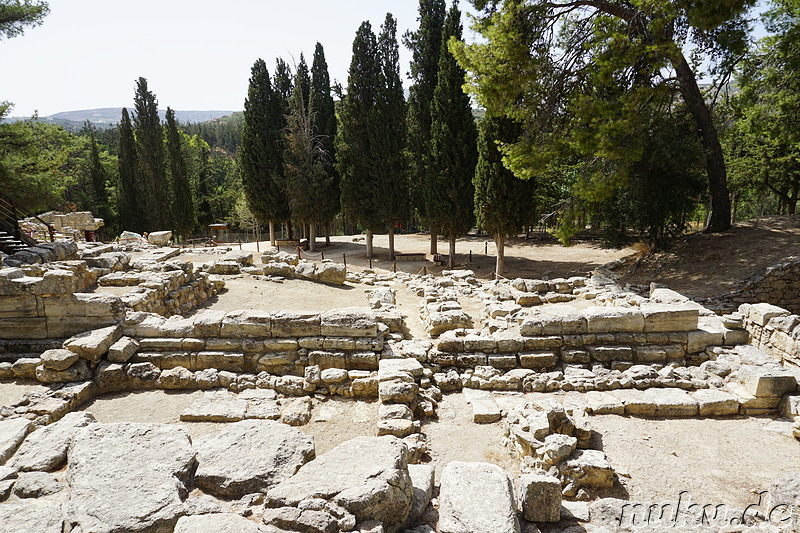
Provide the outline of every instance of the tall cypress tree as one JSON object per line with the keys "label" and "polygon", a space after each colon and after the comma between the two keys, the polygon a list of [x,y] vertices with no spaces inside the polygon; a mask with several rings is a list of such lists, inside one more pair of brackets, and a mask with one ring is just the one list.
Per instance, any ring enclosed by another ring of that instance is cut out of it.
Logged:
{"label": "tall cypress tree", "polygon": [[162,129],[155,95],[148,89],[147,80],[141,76],[137,81],[137,86],[134,99],[135,115],[133,121],[135,132],[137,159],[137,197],[139,204],[138,211],[144,220],[145,231],[152,231],[169,229],[172,218],[170,200],[173,196],[169,181],[167,180]]}
{"label": "tall cypress tree", "polygon": [[[409,89],[408,108],[408,129],[409,177],[412,205],[424,223],[430,224],[424,199],[424,184],[429,178],[429,160],[431,129],[431,108],[434,90],[437,84],[443,28],[447,10],[445,0],[420,0],[418,11],[419,27],[416,32],[409,32],[404,35],[404,44],[412,51],[412,61],[410,67],[410,73],[413,83]],[[437,235],[437,228],[431,228],[431,254],[436,253]]]}
{"label": "tall cypress tree", "polygon": [[251,210],[258,220],[269,224],[271,243],[275,245],[274,223],[289,220],[289,210],[284,181],[281,134],[284,124],[281,97],[274,91],[265,62],[259,58],[252,67],[247,97],[244,108],[244,124],[240,149],[239,162],[245,194]]}
{"label": "tall cypress tree", "polygon": [[188,236],[195,226],[195,215],[191,188],[185,155],[182,148],[181,138],[174,112],[169,106],[166,113],[166,131],[167,151],[169,158],[169,166],[173,195],[173,226],[175,230],[181,237],[184,245]]}
{"label": "tall cypress tree", "polygon": [[308,88],[310,83],[307,70],[298,69],[290,105],[290,112],[288,116],[285,140],[285,172],[288,195],[293,218],[308,226],[308,241],[312,252],[316,251],[316,225],[324,221],[323,214],[319,207],[329,189],[327,182],[330,178],[325,171],[321,154],[323,149],[319,137],[315,135],[311,117],[315,114],[312,105],[304,99],[304,95],[309,93]]}
{"label": "tall cypress tree", "polygon": [[325,58],[323,46],[318,41],[316,45],[311,69],[310,104],[313,111],[311,118],[314,134],[319,140],[322,150],[320,154],[325,173],[328,178],[327,182],[328,186],[318,207],[321,213],[321,217],[326,226],[326,244],[330,244],[330,223],[340,209],[339,176],[335,166],[335,160],[334,145],[337,127],[334,99],[331,93],[331,86],[327,63]]}
{"label": "tall cypress tree", "polygon": [[137,192],[140,188],[136,186],[137,172],[137,159],[136,148],[133,130],[129,114],[127,108],[123,108],[119,129],[118,165],[119,183],[117,192],[118,196],[117,202],[119,213],[119,220],[122,230],[141,232],[144,227],[144,220],[138,208]]}
{"label": "tall cypress tree", "polygon": [[372,258],[372,235],[374,230],[382,226],[385,221],[378,195],[379,182],[375,173],[376,167],[373,158],[373,109],[375,105],[379,74],[376,39],[369,22],[365,20],[358,29],[353,44],[353,53],[348,75],[347,93],[341,104],[340,119],[337,141],[338,166],[341,178],[341,204],[343,212],[352,220],[367,230],[367,256]]}
{"label": "tall cypress tree", "polygon": [[196,179],[197,187],[197,221],[200,227],[205,231],[213,221],[212,210],[209,199],[210,199],[209,183],[211,179],[209,170],[210,162],[210,146],[199,135],[195,135],[194,140],[197,147],[198,171]]}
{"label": "tall cypress tree", "polygon": [[477,134],[469,98],[462,88],[465,81],[465,72],[458,64],[449,49],[448,42],[452,36],[459,41],[462,36],[461,13],[455,0],[445,20],[440,54],[438,82],[434,91],[431,112],[432,117],[431,136],[431,173],[425,183],[424,191],[426,210],[432,226],[439,228],[447,234],[449,239],[449,269],[454,267],[457,236],[464,234],[472,227],[474,190],[472,184],[477,158],[476,144]]}
{"label": "tall cypress tree", "polygon": [[397,22],[388,12],[377,41],[378,73],[378,82],[376,90],[376,104],[374,109],[373,130],[373,161],[376,166],[374,172],[381,182],[378,188],[378,202],[382,207],[384,220],[388,226],[390,260],[395,260],[394,242],[395,224],[406,219],[409,201],[406,153],[406,106],[400,74],[399,59],[399,45],[397,39]]}
{"label": "tall cypress tree", "polygon": [[479,124],[478,151],[479,156],[473,183],[475,190],[474,208],[476,220],[479,227],[493,235],[497,251],[496,274],[502,275],[504,270],[504,252],[506,238],[517,234],[529,220],[533,213],[533,200],[534,186],[532,180],[520,180],[502,162],[503,157],[498,144],[516,142],[521,129],[508,118],[495,118],[487,115]]}

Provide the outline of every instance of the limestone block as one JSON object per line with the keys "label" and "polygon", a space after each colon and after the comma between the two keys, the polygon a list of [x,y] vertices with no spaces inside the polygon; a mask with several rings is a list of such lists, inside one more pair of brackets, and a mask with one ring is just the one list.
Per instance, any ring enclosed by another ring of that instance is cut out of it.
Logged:
{"label": "limestone block", "polygon": [[12,459],[8,462],[8,466],[20,471],[52,471],[59,470],[66,463],[68,447],[79,429],[95,422],[94,418],[90,413],[80,412],[74,412],[68,414],[59,421],[31,433],[25,439]]}
{"label": "limestone block", "polygon": [[201,514],[190,516],[182,516],[177,522],[173,533],[262,533],[262,531],[255,522],[237,514],[220,512],[220,513]]}
{"label": "limestone block", "polygon": [[221,324],[221,336],[235,338],[248,338],[271,337],[271,315],[265,311],[255,310],[241,310],[227,313]]}
{"label": "limestone block", "polygon": [[118,391],[125,390],[128,386],[128,377],[124,365],[117,363],[111,363],[107,361],[101,361],[95,370],[95,375],[94,382],[100,392]]}
{"label": "limestone block", "polygon": [[644,332],[644,316],[639,308],[615,307],[591,307],[582,311],[583,316],[587,319],[588,333]]}
{"label": "limestone block", "polygon": [[644,332],[666,332],[689,331],[696,330],[699,315],[699,311],[695,306],[685,305],[672,305],[657,303],[641,303],[640,308],[645,320],[644,327]]}
{"label": "limestone block", "polygon": [[332,310],[324,312],[320,315],[320,334],[324,336],[341,336],[364,337],[373,337],[377,335],[377,324],[376,317],[370,308],[351,307]]}
{"label": "limestone block", "polygon": [[501,420],[502,416],[499,406],[490,398],[473,400],[471,403],[473,411],[473,422],[477,424],[489,424]]}
{"label": "limestone block", "polygon": [[122,326],[116,325],[91,331],[77,335],[65,341],[64,348],[74,352],[80,357],[94,363],[98,362],[111,346],[122,337]]}
{"label": "limestone block", "polygon": [[337,285],[341,285],[345,283],[347,273],[345,265],[332,262],[324,261],[316,265],[315,277],[321,282]]}
{"label": "limestone block", "polygon": [[248,407],[247,401],[226,390],[210,391],[204,393],[202,397],[196,400],[181,413],[180,417],[180,421],[236,422],[237,422],[245,419]]}
{"label": "limestone block", "polygon": [[614,485],[614,471],[604,452],[597,450],[576,450],[570,458],[559,466],[559,470],[564,477],[580,480],[580,485],[596,488],[608,488]]}
{"label": "limestone block", "polygon": [[450,310],[431,312],[427,319],[427,331],[433,338],[445,332],[450,330],[468,328],[472,327],[472,320],[470,316],[461,309],[454,309]]}
{"label": "limestone block", "polygon": [[599,415],[610,414],[623,415],[625,411],[625,403],[613,393],[595,391],[585,392],[586,406],[586,412],[592,414]]}
{"label": "limestone block", "polygon": [[628,346],[592,346],[588,348],[591,359],[600,362],[623,361],[633,361],[633,350]]}
{"label": "limestone block", "polygon": [[221,326],[226,314],[224,311],[214,310],[201,310],[192,319],[194,326],[194,330],[192,335],[202,338],[219,336],[221,332]]}
{"label": "limestone block", "polygon": [[559,522],[560,516],[562,495],[561,488],[561,483],[558,478],[545,475],[523,474],[519,482],[519,492],[520,508],[525,519],[530,522]]}
{"label": "limestone block", "polygon": [[0,466],[4,465],[12,456],[26,437],[34,428],[33,424],[28,420],[24,418],[16,418],[12,419],[0,420]]}
{"label": "limestone block", "polygon": [[296,474],[270,490],[267,495],[267,507],[296,506],[308,498],[320,498],[336,504],[354,515],[357,522],[379,520],[388,531],[395,531],[405,523],[412,506],[413,488],[408,469],[408,450],[403,441],[391,436],[377,437],[359,437],[345,442],[302,466]]}
{"label": "limestone block", "polygon": [[498,466],[486,463],[467,463],[456,461],[447,464],[442,471],[439,501],[439,533],[467,533],[488,532],[519,533],[520,529],[516,514],[516,504],[514,500],[512,485],[507,473]]}
{"label": "limestone block", "polygon": [[767,325],[771,319],[784,316],[789,316],[790,312],[780,307],[766,303],[759,303],[750,305],[746,316],[749,321],[763,327]]}
{"label": "limestone block", "polygon": [[379,371],[378,376],[381,381],[392,379],[398,373],[406,373],[415,378],[422,377],[424,370],[423,366],[417,359],[411,358],[404,358],[402,359],[393,359],[389,360],[385,359],[379,362]]}
{"label": "limestone block", "polygon": [[345,369],[332,368],[321,370],[320,378],[323,382],[327,384],[332,384],[340,383],[348,379],[348,373]]}
{"label": "limestone block", "polygon": [[355,397],[374,398],[378,397],[378,390],[379,382],[377,376],[373,376],[368,378],[357,378],[352,380],[351,387],[352,392]]}
{"label": "limestone block", "polygon": [[667,361],[667,352],[662,346],[638,346],[634,348],[635,355],[633,359],[637,362],[644,363],[663,363]]}
{"label": "limestone block", "polygon": [[691,396],[698,402],[700,416],[730,416],[739,414],[740,405],[736,397],[729,393],[716,389],[701,389],[691,393]]}
{"label": "limestone block", "polygon": [[419,390],[417,383],[400,381],[383,381],[379,383],[378,390],[379,396],[382,402],[389,403],[400,403],[409,404],[415,400]]}
{"label": "limestone block", "polygon": [[110,346],[107,354],[107,358],[110,362],[119,363],[125,363],[139,350],[139,342],[132,338],[123,336],[120,339]]}
{"label": "limestone block", "polygon": [[385,419],[377,421],[377,436],[389,435],[400,438],[403,438],[419,431],[419,423],[412,420],[400,419]]}
{"label": "limestone block", "polygon": [[302,426],[308,423],[311,419],[312,403],[310,398],[306,397],[285,400],[281,410],[280,418],[282,423],[292,426]]}
{"label": "limestone block", "polygon": [[570,335],[588,333],[588,328],[585,318],[575,307],[564,305],[553,305],[531,309],[521,325],[520,331],[523,336]]}
{"label": "limestone block", "polygon": [[345,356],[345,368],[349,370],[363,370],[368,371],[377,370],[379,362],[378,355],[372,351],[354,351],[352,352],[347,352]]}
{"label": "limestone block", "polygon": [[519,361],[522,368],[528,369],[551,368],[555,366],[558,362],[558,357],[556,353],[549,351],[541,351],[537,352],[524,352],[519,354]]}
{"label": "limestone block", "polygon": [[787,393],[795,392],[797,388],[797,382],[795,376],[789,372],[778,369],[767,368],[750,365],[742,365],[737,373],[738,379],[749,393],[757,397],[779,397]]}
{"label": "limestone block", "polygon": [[414,491],[411,511],[408,518],[407,524],[411,525],[417,523],[429,505],[434,489],[435,471],[432,465],[428,464],[409,464],[408,469]]}
{"label": "limestone block", "polygon": [[284,424],[266,420],[246,420],[226,426],[224,430],[195,439],[194,444],[199,465],[195,477],[198,486],[215,495],[228,498],[239,498],[247,494],[266,491],[295,474],[299,468],[315,456],[313,438]]}
{"label": "limestone block", "polygon": [[289,264],[284,262],[268,261],[263,266],[263,274],[269,276],[277,276],[287,278],[293,278],[295,275],[295,268]]}
{"label": "limestone block", "polygon": [[42,364],[46,369],[56,371],[64,371],[77,362],[79,358],[77,354],[69,350],[63,349],[52,349],[44,352],[41,355]]}
{"label": "limestone block", "polygon": [[238,372],[242,372],[244,365],[244,354],[231,352],[205,351],[200,351],[194,357],[194,364],[192,365],[194,370],[212,369]]}
{"label": "limestone block", "polygon": [[726,385],[726,390],[735,396],[741,407],[740,412],[747,414],[755,414],[754,410],[759,412],[759,414],[763,414],[768,411],[776,410],[781,400],[781,396],[755,396],[743,385],[735,381],[729,381]]}
{"label": "limestone block", "polygon": [[63,371],[57,371],[49,369],[42,365],[37,366],[36,371],[36,379],[42,383],[50,384],[57,383],[65,383],[91,380],[93,377],[93,373],[86,360],[79,360]]}
{"label": "limestone block", "polygon": [[39,307],[36,296],[28,294],[21,294],[17,295],[8,295],[0,297],[0,319],[17,318],[35,318],[43,315]]}
{"label": "limestone block", "polygon": [[308,353],[308,358],[309,364],[318,366],[322,369],[331,368],[345,368],[346,355],[342,352],[332,352],[315,350]]}
{"label": "limestone block", "polygon": [[697,416],[699,409],[698,402],[684,390],[671,388],[648,388],[643,393],[643,398],[644,402],[652,405],[652,408],[647,408],[642,412],[638,413],[636,409],[631,405],[626,406],[626,413],[636,415],[666,417],[690,417]]}
{"label": "limestone block", "polygon": [[41,365],[41,358],[21,358],[14,361],[11,369],[15,377],[22,379],[36,379],[36,368]]}
{"label": "limestone block", "polygon": [[18,339],[48,339],[47,318],[2,318],[0,321],[0,339],[7,339],[11,340]]}
{"label": "limestone block", "polygon": [[45,498],[43,499],[26,499],[9,502],[0,505],[0,522],[3,526],[4,533],[62,533],[64,526],[64,518],[62,510],[62,504],[58,499]]}
{"label": "limestone block", "polygon": [[507,354],[499,355],[489,354],[487,357],[487,364],[495,368],[502,369],[513,369],[517,367],[518,363],[517,356],[513,354]]}

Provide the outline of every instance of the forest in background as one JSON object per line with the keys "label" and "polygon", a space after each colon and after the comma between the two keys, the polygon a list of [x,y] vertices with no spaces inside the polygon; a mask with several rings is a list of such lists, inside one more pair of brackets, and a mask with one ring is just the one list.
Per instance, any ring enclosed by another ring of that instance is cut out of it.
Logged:
{"label": "forest in background", "polygon": [[[170,108],[162,121],[156,96],[143,77],[136,82],[133,105],[113,128],[97,129],[88,123],[75,132],[33,118],[0,125],[0,190],[24,212],[89,210],[106,220],[106,240],[123,230],[148,231],[170,229],[183,238],[206,233],[209,224],[222,222],[242,228],[276,227],[305,238],[332,231],[394,232],[420,228],[448,237],[452,258],[457,237],[476,227],[493,235],[500,251],[505,238],[518,235],[527,226],[545,225],[564,242],[588,229],[616,247],[640,239],[659,249],[689,229],[725,230],[732,221],[770,214],[795,214],[800,190],[800,86],[800,0],[771,0],[761,18],[768,35],[756,41],[751,37],[755,0],[703,2],[584,1],[579,8],[567,1],[471,0],[478,14],[471,24],[483,39],[478,43],[462,42],[461,13],[441,0],[419,0],[418,28],[400,37],[390,13],[376,33],[367,21],[356,32],[347,86],[331,87],[320,43],[309,68],[304,59],[292,66],[279,58],[270,70],[262,59],[254,63],[244,112],[202,123],[177,123]],[[0,34],[7,39],[46,19],[47,3],[39,1],[0,0],[0,11],[18,17],[0,25]],[[397,55],[401,43],[413,52],[406,92]],[[3,103],[0,117],[8,115],[12,104]]]}

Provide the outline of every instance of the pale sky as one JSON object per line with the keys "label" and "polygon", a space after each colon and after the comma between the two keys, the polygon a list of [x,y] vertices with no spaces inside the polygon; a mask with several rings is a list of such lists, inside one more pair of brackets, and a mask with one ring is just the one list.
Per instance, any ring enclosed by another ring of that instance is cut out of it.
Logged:
{"label": "pale sky", "polygon": [[[322,42],[331,75],[345,86],[355,32],[362,21],[369,20],[376,35],[388,11],[398,19],[398,36],[417,27],[417,0],[224,0],[50,0],[50,12],[42,26],[26,30],[23,36],[0,41],[0,99],[14,102],[11,116],[30,116],[36,109],[41,117],[65,111],[109,107],[131,107],[136,79],[143,75],[158,99],[160,108],[172,107],[177,110],[241,110],[245,99],[250,69],[256,59],[264,58],[272,74],[275,58],[281,56],[291,63],[303,52],[310,67],[316,41]],[[401,44],[401,75],[406,78],[411,54]],[[469,8],[468,2],[460,0],[461,10]],[[465,20],[465,35],[469,34]]]}

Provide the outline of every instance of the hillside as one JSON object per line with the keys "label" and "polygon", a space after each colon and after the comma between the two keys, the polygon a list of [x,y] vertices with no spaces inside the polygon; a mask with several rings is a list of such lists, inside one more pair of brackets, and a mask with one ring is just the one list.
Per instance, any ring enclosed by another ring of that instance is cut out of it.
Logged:
{"label": "hillside", "polygon": [[[122,107],[115,108],[102,108],[61,112],[48,116],[39,116],[40,121],[58,124],[67,129],[80,129],[87,120],[99,127],[107,127],[119,123]],[[177,120],[182,123],[198,123],[218,119],[233,114],[235,111],[223,110],[175,110]],[[30,117],[9,117],[4,121],[9,122],[24,120]],[[159,114],[164,121],[166,110],[159,110]]]}
{"label": "hillside", "polygon": [[736,288],[738,284],[767,267],[784,261],[800,259],[800,216],[773,216],[737,223],[730,231],[719,234],[690,234],[676,242],[670,251],[642,256],[632,256],[616,271],[624,283],[637,284],[661,283],[688,296],[699,298],[713,297]]}

